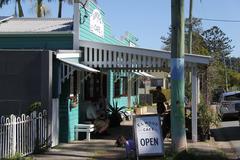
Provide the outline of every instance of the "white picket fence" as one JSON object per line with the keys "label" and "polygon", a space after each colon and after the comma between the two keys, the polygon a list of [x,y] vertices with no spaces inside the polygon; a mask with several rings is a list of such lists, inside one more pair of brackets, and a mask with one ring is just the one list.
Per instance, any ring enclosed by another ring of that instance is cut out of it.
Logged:
{"label": "white picket fence", "polygon": [[33,153],[34,149],[37,140],[38,138],[39,143],[37,144],[41,145],[45,144],[47,139],[47,112],[48,111],[44,110],[41,112],[34,112],[29,115],[22,114],[22,115],[18,117],[14,115],[9,115],[11,116],[7,117],[2,116],[0,120],[0,159],[3,158],[9,158],[13,156],[17,153],[18,153],[24,156]]}

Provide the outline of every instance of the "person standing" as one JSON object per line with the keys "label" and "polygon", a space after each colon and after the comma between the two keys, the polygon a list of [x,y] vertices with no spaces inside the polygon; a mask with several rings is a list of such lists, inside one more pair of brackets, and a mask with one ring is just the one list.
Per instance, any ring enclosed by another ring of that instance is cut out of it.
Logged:
{"label": "person standing", "polygon": [[165,96],[162,92],[161,86],[157,86],[156,89],[156,95],[157,109],[157,113],[161,115],[165,112],[166,112],[166,109],[165,104],[167,101]]}

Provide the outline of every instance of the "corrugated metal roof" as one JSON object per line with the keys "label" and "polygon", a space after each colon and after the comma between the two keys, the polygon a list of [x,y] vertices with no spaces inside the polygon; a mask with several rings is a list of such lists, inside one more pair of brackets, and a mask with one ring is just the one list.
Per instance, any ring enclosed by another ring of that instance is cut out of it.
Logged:
{"label": "corrugated metal roof", "polygon": [[0,16],[0,23],[8,20],[12,18],[14,16]]}
{"label": "corrugated metal roof", "polygon": [[67,18],[13,18],[0,24],[0,32],[50,32],[57,31],[61,32],[66,31],[72,31],[73,29],[73,19]]}

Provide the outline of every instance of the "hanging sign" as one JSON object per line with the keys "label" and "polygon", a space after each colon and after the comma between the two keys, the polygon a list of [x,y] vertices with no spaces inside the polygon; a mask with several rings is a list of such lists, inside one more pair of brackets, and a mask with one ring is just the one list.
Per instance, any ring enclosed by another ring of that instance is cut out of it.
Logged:
{"label": "hanging sign", "polygon": [[93,10],[93,11],[90,17],[90,32],[91,32],[97,35],[98,36],[103,38],[104,36],[104,25],[100,11],[97,9]]}
{"label": "hanging sign", "polygon": [[134,117],[134,132],[135,138],[136,150],[137,156],[160,156],[164,154],[163,145],[163,141],[161,127],[160,128],[161,122],[160,117],[161,116],[153,114],[155,115],[138,115]]}

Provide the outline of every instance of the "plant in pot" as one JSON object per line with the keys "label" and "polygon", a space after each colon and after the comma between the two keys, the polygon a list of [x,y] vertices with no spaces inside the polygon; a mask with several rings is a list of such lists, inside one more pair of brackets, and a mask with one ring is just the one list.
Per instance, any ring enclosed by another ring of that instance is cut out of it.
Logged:
{"label": "plant in pot", "polygon": [[200,103],[198,106],[198,124],[199,128],[198,129],[199,135],[199,139],[203,141],[210,139],[210,128],[213,127],[217,127],[219,124],[220,120],[216,112],[213,111],[209,106],[204,103]]}
{"label": "plant in pot", "polygon": [[70,97],[71,108],[74,108],[78,106],[78,96],[73,94],[70,94],[69,99]]}
{"label": "plant in pot", "polygon": [[121,125],[119,124],[123,121],[122,116],[122,115],[126,117],[127,117],[125,109],[128,107],[122,106],[123,107],[118,107],[118,103],[113,101],[113,105],[109,104],[107,111],[109,115],[110,122],[110,126],[112,127],[116,127]]}

